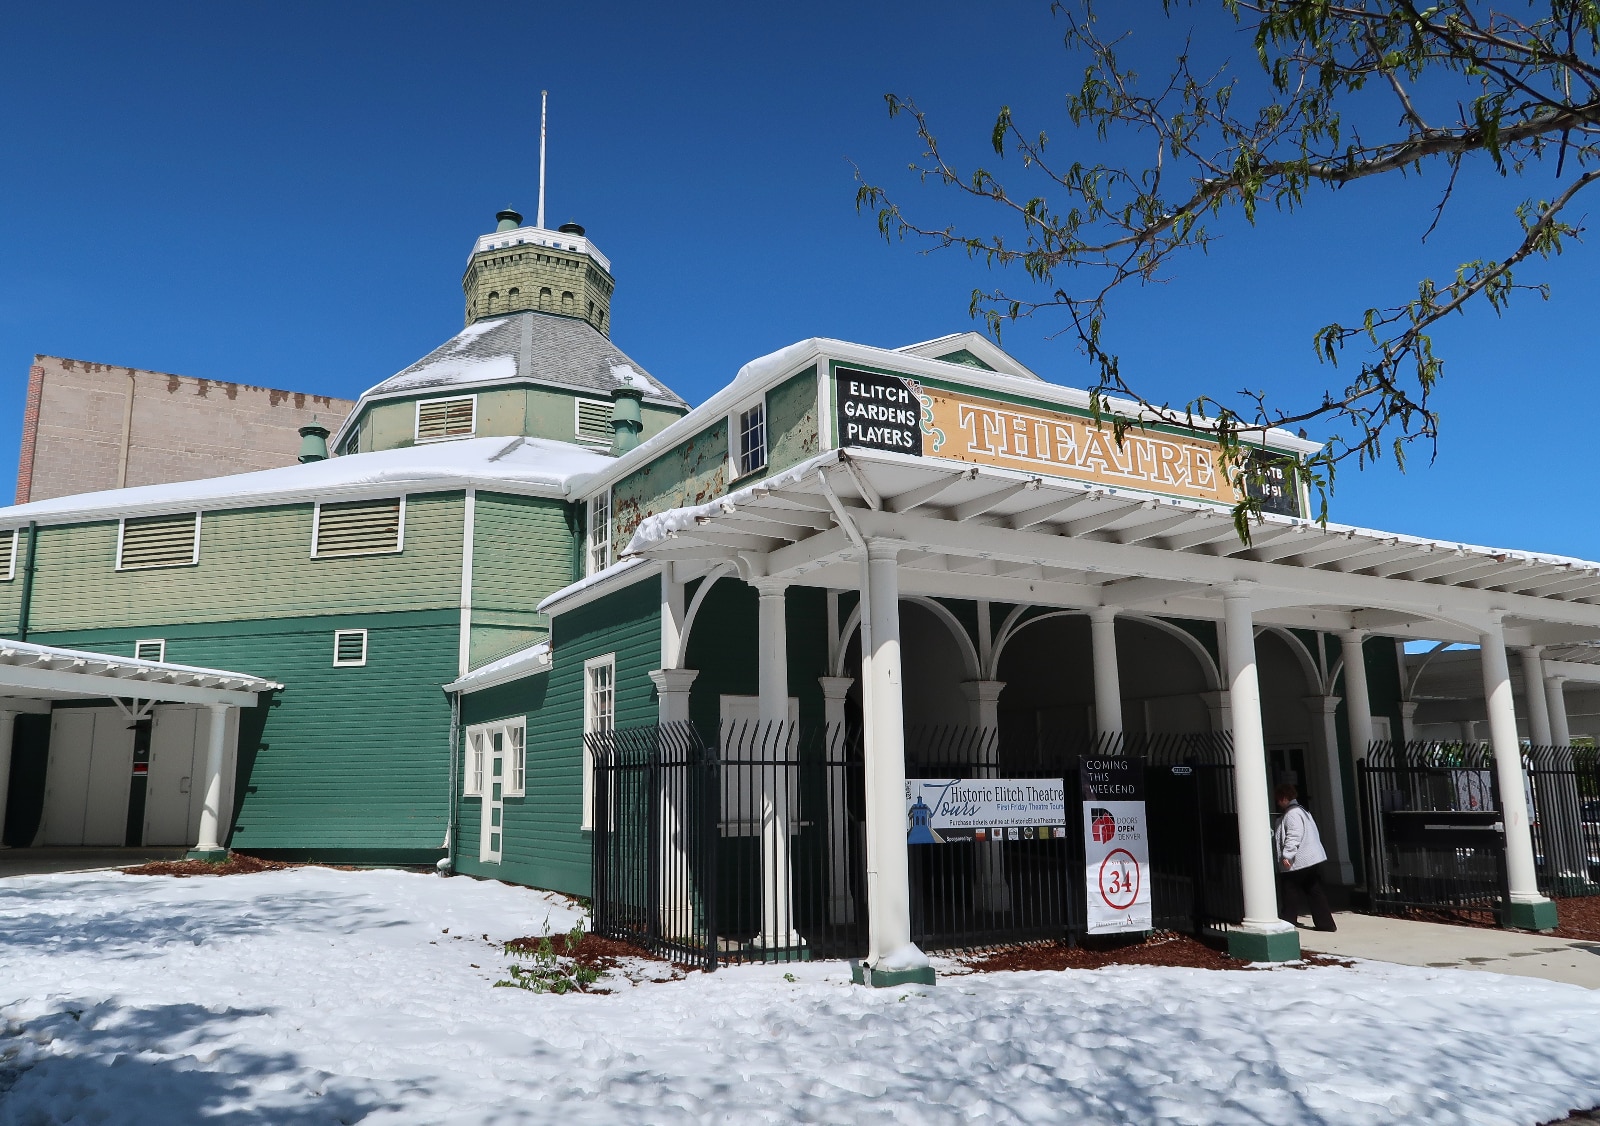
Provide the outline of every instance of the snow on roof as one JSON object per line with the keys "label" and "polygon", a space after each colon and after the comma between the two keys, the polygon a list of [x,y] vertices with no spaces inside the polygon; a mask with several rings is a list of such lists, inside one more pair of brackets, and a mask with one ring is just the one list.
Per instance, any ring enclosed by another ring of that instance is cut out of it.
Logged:
{"label": "snow on roof", "polygon": [[483,690],[525,677],[549,671],[552,662],[550,642],[543,641],[512,653],[480,667],[443,686],[446,692],[470,693]]}
{"label": "snow on roof", "polygon": [[161,513],[261,506],[270,504],[474,487],[561,498],[585,478],[607,467],[613,459],[586,447],[544,439],[500,436],[457,440],[346,456],[250,473],[65,496],[0,509],[0,526],[13,527],[32,521],[55,524]]}
{"label": "snow on roof", "polygon": [[[21,666],[30,670],[77,673],[86,676],[115,676],[128,682],[128,696],[142,698],[159,693],[159,684],[170,684],[237,691],[259,692],[282,689],[284,684],[244,673],[159,661],[154,661],[58,647],[8,639],[0,641],[0,684],[8,680],[3,666]],[[143,697],[138,689],[141,683],[147,685]],[[57,694],[67,695],[66,689],[54,689]]]}
{"label": "snow on roof", "polygon": [[490,385],[520,382],[557,385],[608,395],[617,387],[630,386],[642,390],[648,399],[684,408],[688,404],[653,377],[590,324],[578,318],[534,311],[525,311],[473,323],[415,363],[366,391],[350,417],[357,418],[363,405],[370,401],[425,392],[445,393]]}

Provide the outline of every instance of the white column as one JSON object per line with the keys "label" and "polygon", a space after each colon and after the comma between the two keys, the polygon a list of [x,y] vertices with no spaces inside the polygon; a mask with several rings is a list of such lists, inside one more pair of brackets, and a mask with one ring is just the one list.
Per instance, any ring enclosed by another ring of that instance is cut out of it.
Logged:
{"label": "white column", "polygon": [[[969,702],[971,723],[975,731],[975,773],[978,778],[998,778],[998,698],[1006,683],[993,680],[963,681],[962,689]],[[1011,909],[1010,890],[1005,878],[999,841],[977,845],[975,873],[974,904],[980,911],[1005,912]]]}
{"label": "white column", "polygon": [[1419,705],[1417,701],[1405,700],[1399,704],[1402,724],[1402,737],[1404,742],[1409,743],[1415,741],[1415,715]]}
{"label": "white column", "polygon": [[1347,724],[1353,763],[1366,760],[1369,747],[1373,739],[1373,728],[1370,709],[1370,701],[1364,656],[1365,630],[1346,630],[1339,633],[1342,650]]}
{"label": "white column", "polygon": [[3,843],[11,769],[16,713],[12,711],[0,710],[0,849],[8,847]]}
{"label": "white column", "polygon": [[[1294,935],[1294,926],[1278,918],[1274,851],[1270,818],[1269,790],[1252,615],[1250,584],[1240,583],[1226,588],[1224,596],[1224,626],[1234,758],[1234,775],[1244,907],[1243,932],[1263,936]],[[1298,957],[1298,942],[1292,939],[1255,944],[1269,957]]]}
{"label": "white column", "polygon": [[661,668],[674,669],[678,667],[685,611],[684,583],[674,581],[672,563],[664,563],[660,577],[661,595]]}
{"label": "white column", "polygon": [[1545,682],[1545,689],[1547,697],[1547,708],[1553,741],[1556,746],[1570,746],[1571,738],[1568,717],[1564,695],[1565,677],[1548,677]]}
{"label": "white column", "polygon": [[1551,720],[1544,683],[1544,671],[1542,657],[1543,646],[1531,646],[1519,650],[1523,670],[1529,739],[1533,746],[1549,746],[1553,744]]}
{"label": "white column", "polygon": [[829,850],[828,873],[830,922],[838,926],[855,922],[855,902],[849,887],[849,853],[850,849],[847,788],[848,777],[845,765],[846,699],[854,678],[826,676],[818,678],[823,696],[826,743],[825,768],[829,824]]}
{"label": "white column", "polygon": [[762,846],[762,929],[756,944],[769,948],[798,946],[801,941],[793,926],[789,814],[796,735],[788,723],[788,677],[786,624],[786,583],[760,579],[753,582],[758,592],[758,723],[756,735],[761,752],[762,792],[761,830]]}
{"label": "white column", "polygon": [[1090,610],[1094,697],[1097,733],[1102,736],[1120,735],[1123,731],[1122,704],[1115,633],[1116,607],[1102,606]]}
{"label": "white column", "polygon": [[[659,874],[659,919],[664,937],[685,938],[693,934],[692,876],[687,837],[683,827],[688,804],[690,777],[686,756],[689,732],[667,733],[660,746],[661,815],[658,826],[660,845]],[[647,672],[658,691],[658,721],[660,725],[688,725],[690,690],[699,670],[666,668]]]}
{"label": "white column", "polygon": [[1546,902],[1538,890],[1525,783],[1512,689],[1502,627],[1496,619],[1480,637],[1481,661],[1490,736],[1500,794],[1502,818],[1504,825],[1510,893],[1513,904]]}
{"label": "white column", "polygon": [[1337,696],[1305,696],[1303,702],[1312,716],[1314,741],[1321,758],[1322,772],[1318,788],[1326,795],[1315,811],[1325,845],[1331,845],[1330,855],[1337,863],[1342,884],[1349,885],[1355,882],[1345,808],[1342,765],[1337,737],[1336,714],[1341,698]]}
{"label": "white column", "polygon": [[229,706],[221,704],[213,704],[208,706],[210,711],[206,764],[204,800],[199,825],[199,833],[195,851],[202,853],[215,853],[223,851],[219,840],[223,783],[222,776]]}
{"label": "white column", "polygon": [[869,942],[868,965],[877,976],[924,971],[930,966],[926,957],[911,941],[909,875],[905,794],[906,784],[897,560],[900,548],[896,545],[873,541],[869,543],[867,609],[871,655],[866,678],[866,781]]}

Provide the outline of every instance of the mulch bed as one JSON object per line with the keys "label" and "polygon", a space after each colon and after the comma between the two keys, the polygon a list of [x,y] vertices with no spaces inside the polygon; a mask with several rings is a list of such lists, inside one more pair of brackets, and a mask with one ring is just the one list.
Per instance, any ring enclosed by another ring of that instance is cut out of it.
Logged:
{"label": "mulch bed", "polygon": [[[975,972],[1086,969],[1097,969],[1113,965],[1169,966],[1215,970],[1248,970],[1256,967],[1251,963],[1237,959],[1193,937],[1169,932],[1160,932],[1144,940],[1131,942],[1098,940],[1092,946],[1069,946],[1062,943],[1037,943],[960,956],[960,961]],[[1298,968],[1313,966],[1350,966],[1352,962],[1323,955],[1312,954],[1294,965]]]}
{"label": "mulch bed", "polygon": [[194,859],[152,862],[122,869],[123,874],[138,876],[171,876],[175,877],[240,875],[305,867],[321,867],[344,871],[358,870],[349,865],[316,864],[272,860],[244,853],[235,852],[229,854],[226,860],[218,862]]}
{"label": "mulch bed", "polygon": [[[625,957],[658,962],[667,961],[644,948],[625,942],[585,932],[576,948],[569,949],[564,934],[554,934],[548,937],[557,955],[570,958],[579,964],[603,972],[615,969]],[[506,944],[510,952],[532,954],[537,951],[543,938],[539,936],[528,936],[512,940]]]}

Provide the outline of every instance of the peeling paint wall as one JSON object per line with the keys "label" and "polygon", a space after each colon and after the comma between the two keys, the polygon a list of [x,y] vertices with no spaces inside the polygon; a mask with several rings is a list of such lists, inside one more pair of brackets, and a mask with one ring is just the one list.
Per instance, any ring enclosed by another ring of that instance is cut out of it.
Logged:
{"label": "peeling paint wall", "polygon": [[627,542],[636,527],[645,517],[675,508],[701,504],[725,494],[728,483],[728,427],[726,419],[720,419],[709,427],[616,483],[612,491],[612,543],[619,547]]}

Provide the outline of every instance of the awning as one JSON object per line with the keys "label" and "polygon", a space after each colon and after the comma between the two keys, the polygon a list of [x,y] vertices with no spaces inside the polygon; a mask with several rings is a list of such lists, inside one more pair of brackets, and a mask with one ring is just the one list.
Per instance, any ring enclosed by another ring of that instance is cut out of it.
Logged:
{"label": "awning", "polygon": [[[726,565],[842,590],[858,586],[862,539],[886,540],[902,547],[900,581],[903,593],[1086,608],[1109,605],[1136,612],[1206,619],[1221,618],[1221,588],[1241,582],[1255,583],[1258,622],[1313,629],[1363,628],[1395,636],[1476,641],[1482,621],[1503,620],[1508,644],[1571,644],[1600,637],[1600,563],[1533,552],[1489,548],[1270,514],[1251,526],[1251,543],[1241,543],[1227,506],[1091,485],[986,466],[868,450],[830,451],[711,503],[653,515],[642,522],[622,555],[670,564],[681,581]],[[544,607],[556,607],[573,587],[546,600]]]}
{"label": "awning", "polygon": [[117,699],[149,703],[180,703],[250,707],[257,705],[259,693],[282,689],[279,683],[242,673],[74,650],[10,640],[0,640],[0,710],[47,711],[51,700]]}

